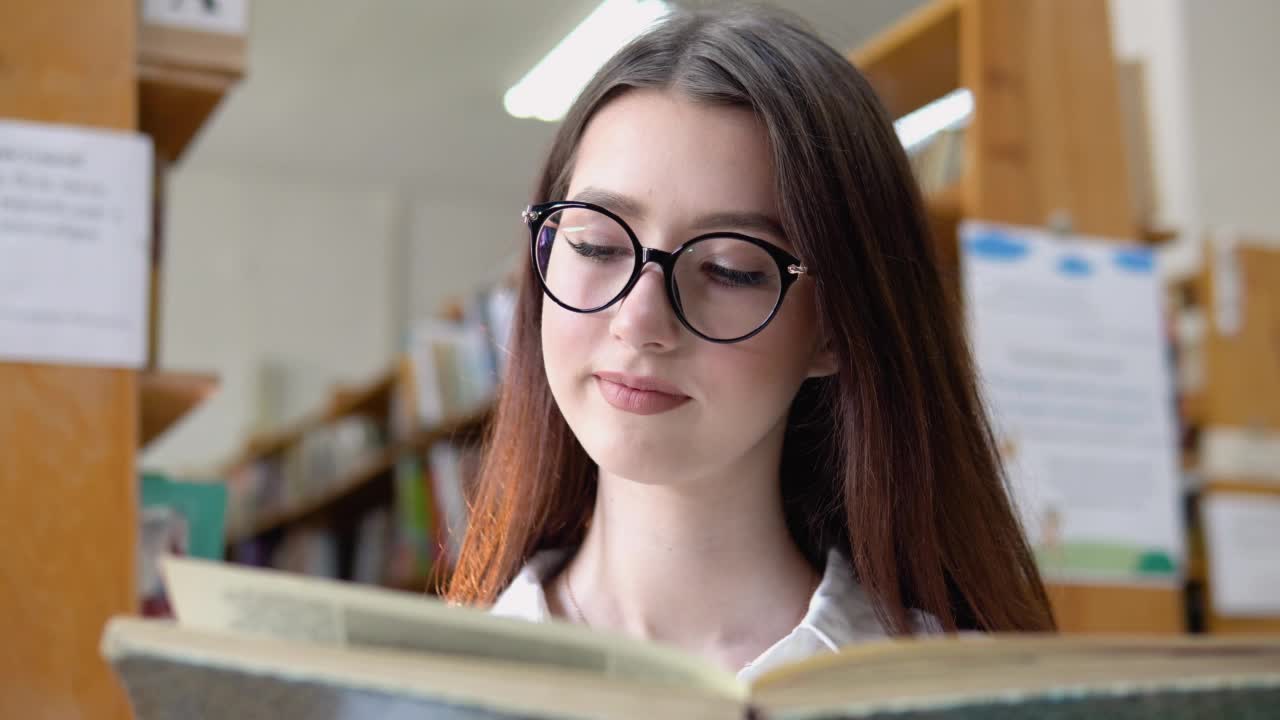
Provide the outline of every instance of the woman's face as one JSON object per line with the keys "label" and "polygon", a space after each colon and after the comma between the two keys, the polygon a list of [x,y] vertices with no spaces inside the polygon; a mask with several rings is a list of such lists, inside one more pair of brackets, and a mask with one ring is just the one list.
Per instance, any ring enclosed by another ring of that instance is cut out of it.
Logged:
{"label": "woman's face", "polygon": [[[756,336],[734,344],[714,344],[692,334],[679,322],[667,298],[661,268],[649,263],[626,298],[594,315],[573,313],[546,299],[542,306],[542,339],[546,373],[557,404],[577,438],[602,470],[639,482],[670,484],[737,472],[769,459],[765,454],[784,429],[788,409],[801,383],[810,376],[831,374],[835,365],[818,332],[812,281],[802,276],[790,289],[774,320]],[[759,238],[796,254],[777,228],[779,216],[771,154],[764,129],[751,111],[694,103],[670,91],[629,90],[596,112],[580,141],[566,199],[590,200],[622,216],[644,246],[669,251],[692,237],[712,231],[732,231]],[[658,394],[631,389],[648,379],[662,384],[671,392]]]}

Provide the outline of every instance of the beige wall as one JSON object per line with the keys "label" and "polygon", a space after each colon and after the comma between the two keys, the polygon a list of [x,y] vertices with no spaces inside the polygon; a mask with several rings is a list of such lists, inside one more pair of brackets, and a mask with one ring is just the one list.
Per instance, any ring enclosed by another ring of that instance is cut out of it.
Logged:
{"label": "beige wall", "polygon": [[242,441],[262,412],[259,384],[264,368],[284,368],[277,414],[291,417],[318,406],[334,382],[363,380],[388,365],[399,342],[393,313],[398,291],[392,281],[392,200],[386,191],[219,175],[175,172],[169,185],[160,356],[161,367],[217,372],[222,382],[219,393],[144,454],[144,466],[176,470],[205,468],[225,459]]}

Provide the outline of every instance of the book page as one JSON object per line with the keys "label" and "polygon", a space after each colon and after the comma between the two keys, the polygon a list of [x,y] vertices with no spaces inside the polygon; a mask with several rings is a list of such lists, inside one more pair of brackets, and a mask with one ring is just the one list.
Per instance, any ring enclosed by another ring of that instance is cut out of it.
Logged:
{"label": "book page", "polygon": [[[752,699],[773,718],[850,717],[891,710],[919,712],[947,708],[1021,704],[1072,697],[1126,696],[1177,691],[1190,695],[1246,686],[1280,690],[1280,638],[1138,637],[1003,635],[977,635],[957,637],[935,637],[870,644],[780,668],[756,680]],[[1005,714],[1001,717],[1034,717],[1038,715]],[[985,713],[975,712],[967,716],[984,717]]]}
{"label": "book page", "polygon": [[515,665],[433,655],[408,655],[394,651],[317,645],[191,630],[166,621],[116,617],[107,624],[100,650],[121,678],[138,718],[191,718],[241,720],[288,718],[324,718],[336,720],[448,718],[452,720],[495,720],[501,718],[610,718],[626,720],[678,717],[730,720],[743,717],[742,704],[693,689],[667,688],[537,665]]}
{"label": "book page", "polygon": [[744,699],[747,689],[733,675],[697,658],[664,647],[558,622],[534,623],[493,616],[476,609],[449,606],[435,598],[335,581],[167,555],[161,562],[176,617],[183,628],[250,637],[261,637],[330,646],[376,648],[556,667],[641,682],[695,688],[733,699]]}

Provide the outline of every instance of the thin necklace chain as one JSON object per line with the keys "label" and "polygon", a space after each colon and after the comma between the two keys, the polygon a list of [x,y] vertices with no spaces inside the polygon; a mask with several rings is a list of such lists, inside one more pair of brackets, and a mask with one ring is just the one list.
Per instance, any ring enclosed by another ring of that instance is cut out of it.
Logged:
{"label": "thin necklace chain", "polygon": [[580,623],[587,627],[591,627],[580,607],[573,592],[571,580],[571,573],[565,572],[565,584],[568,597]]}
{"label": "thin necklace chain", "polygon": [[[590,629],[591,625],[587,619],[580,606],[573,591],[570,572],[565,571],[565,586],[570,603],[579,622]],[[809,603],[812,597],[817,591],[821,581],[822,575],[814,571],[814,578],[809,596],[802,607],[801,616],[801,620],[807,614]]]}

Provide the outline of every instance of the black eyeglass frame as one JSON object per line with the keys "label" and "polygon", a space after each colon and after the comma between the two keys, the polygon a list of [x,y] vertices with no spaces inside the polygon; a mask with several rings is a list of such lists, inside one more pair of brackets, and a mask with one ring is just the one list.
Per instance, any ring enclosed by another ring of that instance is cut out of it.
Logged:
{"label": "black eyeglass frame", "polygon": [[[528,206],[522,211],[521,218],[530,229],[530,256],[533,270],[545,294],[562,308],[580,314],[591,314],[605,310],[626,296],[638,281],[645,265],[651,262],[658,264],[663,272],[665,289],[669,303],[681,324],[697,337],[714,343],[727,344],[744,341],[761,332],[776,316],[790,288],[800,276],[808,273],[808,268],[796,257],[773,244],[761,239],[735,232],[717,231],[699,235],[684,242],[670,252],[642,246],[632,228],[620,217],[605,207],[582,201],[553,201]],[[776,302],[767,317],[753,330],[745,335],[728,339],[711,338],[698,330],[686,319],[677,294],[674,270],[675,263],[682,254],[701,242],[716,238],[731,238],[746,241],[766,251],[776,263],[780,279],[780,286]],[[548,287],[538,262],[538,237],[546,220],[555,212],[572,208],[579,208],[598,212],[612,219],[626,232],[634,250],[635,265],[630,277],[620,292],[604,304],[590,309],[575,308],[560,300]]]}

